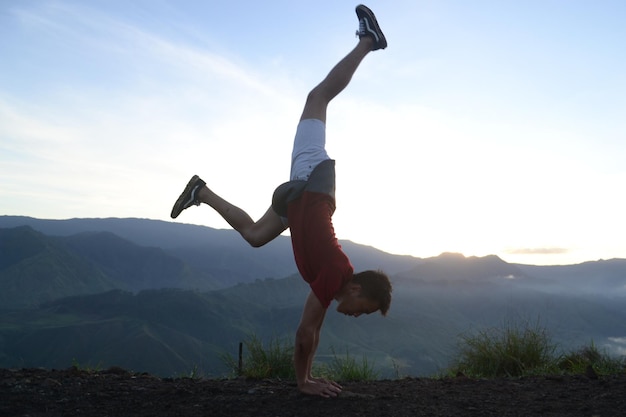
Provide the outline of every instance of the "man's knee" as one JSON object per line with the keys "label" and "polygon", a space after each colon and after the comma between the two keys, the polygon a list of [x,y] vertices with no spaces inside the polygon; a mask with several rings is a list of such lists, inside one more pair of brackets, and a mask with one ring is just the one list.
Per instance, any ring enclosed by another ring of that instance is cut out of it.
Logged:
{"label": "man's knee", "polygon": [[253,247],[260,247],[271,241],[283,232],[286,228],[279,216],[273,212],[271,207],[266,214],[257,222],[241,230],[240,233],[245,240]]}
{"label": "man's knee", "polygon": [[308,93],[303,113],[301,119],[318,119],[324,121],[326,116],[326,111],[328,104],[328,100],[325,96],[323,90],[318,87],[316,87]]}
{"label": "man's knee", "polygon": [[308,93],[306,101],[306,105],[308,106],[325,108],[328,106],[329,100],[325,93],[324,89],[319,86],[317,86]]}

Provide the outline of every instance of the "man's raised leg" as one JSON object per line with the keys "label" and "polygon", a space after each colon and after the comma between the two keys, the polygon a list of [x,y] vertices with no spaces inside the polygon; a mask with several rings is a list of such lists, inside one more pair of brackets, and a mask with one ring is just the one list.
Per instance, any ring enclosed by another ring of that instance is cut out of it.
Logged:
{"label": "man's raised leg", "polygon": [[301,118],[301,120],[308,119],[317,119],[326,122],[326,113],[329,102],[347,87],[360,64],[367,54],[373,50],[384,49],[387,45],[386,39],[379,26],[373,13],[366,6],[360,5],[355,9],[359,20],[359,30],[356,32],[359,37],[359,42],[355,48],[332,68],[326,78],[309,93]]}
{"label": "man's raised leg", "polygon": [[310,91],[307,97],[306,103],[303,112],[301,116],[301,120],[308,119],[317,119],[326,122],[326,112],[329,102],[339,94],[349,83],[353,75],[364,58],[371,51],[372,39],[365,37],[359,40],[359,44],[347,55],[331,70],[323,81]]}

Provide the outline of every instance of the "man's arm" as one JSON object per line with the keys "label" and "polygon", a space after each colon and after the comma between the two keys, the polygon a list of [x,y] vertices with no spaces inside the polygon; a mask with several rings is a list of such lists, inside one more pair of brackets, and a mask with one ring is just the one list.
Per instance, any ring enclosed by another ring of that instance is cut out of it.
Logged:
{"label": "man's arm", "polygon": [[321,326],[324,319],[326,310],[322,305],[313,292],[310,292],[305,304],[301,320],[296,333],[296,337],[294,357],[294,364],[298,387],[301,392],[312,395],[319,395],[325,397],[335,397],[341,392],[341,388],[334,384],[311,379],[310,377],[312,365]]}

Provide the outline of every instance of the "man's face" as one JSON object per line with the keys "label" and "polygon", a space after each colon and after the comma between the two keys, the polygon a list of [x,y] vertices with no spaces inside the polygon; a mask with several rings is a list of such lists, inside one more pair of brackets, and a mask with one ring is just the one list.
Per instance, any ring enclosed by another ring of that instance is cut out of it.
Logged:
{"label": "man's face", "polygon": [[352,291],[337,305],[337,312],[350,316],[357,317],[363,314],[369,314],[379,310],[379,306],[377,302],[364,297],[360,297],[360,288],[359,291]]}

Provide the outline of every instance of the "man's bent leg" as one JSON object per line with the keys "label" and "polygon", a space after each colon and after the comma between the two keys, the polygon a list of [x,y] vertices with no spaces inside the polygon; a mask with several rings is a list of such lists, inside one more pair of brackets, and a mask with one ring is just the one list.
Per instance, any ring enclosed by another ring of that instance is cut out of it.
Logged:
{"label": "man's bent leg", "polygon": [[283,232],[286,228],[281,219],[270,207],[262,217],[256,222],[243,210],[220,197],[207,187],[205,186],[199,190],[198,196],[198,200],[203,203],[207,204],[217,211],[252,247],[260,247],[274,239]]}

